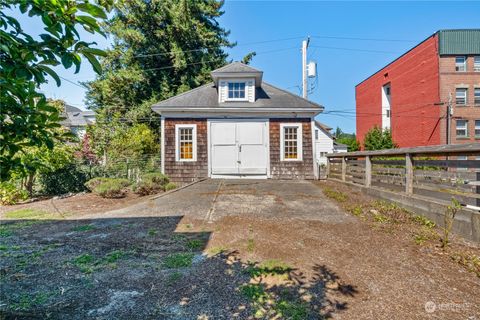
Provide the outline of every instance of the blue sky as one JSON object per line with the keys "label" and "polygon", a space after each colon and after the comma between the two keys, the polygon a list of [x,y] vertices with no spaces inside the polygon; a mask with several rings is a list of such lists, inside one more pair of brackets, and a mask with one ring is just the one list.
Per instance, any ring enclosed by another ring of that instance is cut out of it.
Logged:
{"label": "blue sky", "polygon": [[[228,50],[231,60],[239,60],[250,51],[258,52],[251,65],[264,71],[264,77],[266,81],[297,94],[301,83],[301,54],[300,49],[302,39],[310,36],[309,60],[317,61],[318,81],[315,91],[308,98],[325,106],[326,113],[318,116],[319,120],[333,127],[339,126],[346,132],[355,132],[355,85],[439,29],[472,28],[480,28],[480,1],[462,2],[433,1],[411,2],[376,1],[371,2],[277,1],[227,1],[224,7],[225,14],[219,20],[222,26],[231,31],[230,40],[238,42],[238,46]],[[64,80],[59,89],[53,81],[41,88],[47,96],[63,99],[73,105],[80,107],[84,105],[84,90]],[[74,82],[94,79],[94,74],[88,63],[84,63],[79,74],[74,74],[72,70],[57,69],[61,76]],[[27,32],[37,32],[41,26],[40,22],[31,18],[17,16]],[[87,40],[96,40],[100,48],[106,48],[111,40],[98,37],[94,39],[84,32]],[[351,39],[335,39],[327,37],[398,40],[403,41],[378,41]],[[330,110],[346,110],[353,113],[340,115],[327,114]],[[290,40],[271,41],[286,38]]]}

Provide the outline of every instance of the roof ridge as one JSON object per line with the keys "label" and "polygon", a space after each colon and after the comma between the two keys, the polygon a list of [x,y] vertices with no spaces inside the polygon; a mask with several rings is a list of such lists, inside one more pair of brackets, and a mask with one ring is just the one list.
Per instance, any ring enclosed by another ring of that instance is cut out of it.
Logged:
{"label": "roof ridge", "polygon": [[263,72],[251,66],[246,64],[239,61],[234,61],[219,68],[212,71],[210,72],[212,73],[221,72],[225,69],[234,65],[240,65],[243,67],[245,67],[251,70],[251,72]]}

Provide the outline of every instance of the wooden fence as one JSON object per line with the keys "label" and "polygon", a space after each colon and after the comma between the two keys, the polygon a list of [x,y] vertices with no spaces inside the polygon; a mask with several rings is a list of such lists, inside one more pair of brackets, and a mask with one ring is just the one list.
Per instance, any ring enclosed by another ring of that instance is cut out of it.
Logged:
{"label": "wooden fence", "polygon": [[395,192],[400,192],[407,195],[417,195],[438,200],[449,201],[454,197],[465,205],[480,207],[480,142],[460,145],[447,145],[411,148],[404,148],[384,150],[328,154],[326,172],[328,178],[360,185],[368,188],[375,187]]}

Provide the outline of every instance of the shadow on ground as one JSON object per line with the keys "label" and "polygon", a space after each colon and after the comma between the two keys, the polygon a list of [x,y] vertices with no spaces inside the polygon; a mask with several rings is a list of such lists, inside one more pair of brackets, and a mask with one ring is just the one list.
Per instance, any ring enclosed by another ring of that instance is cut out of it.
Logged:
{"label": "shadow on ground", "polygon": [[83,319],[87,318],[108,319],[242,319],[250,318],[307,319],[327,318],[347,308],[344,298],[354,296],[357,290],[351,285],[343,283],[333,271],[322,265],[315,265],[308,278],[300,271],[279,261],[271,260],[258,263],[243,261],[237,251],[226,252],[220,247],[205,249],[213,231],[204,226],[182,223],[182,216],[164,217],[95,219],[91,220],[22,220],[3,222],[0,228],[0,310],[2,319]]}

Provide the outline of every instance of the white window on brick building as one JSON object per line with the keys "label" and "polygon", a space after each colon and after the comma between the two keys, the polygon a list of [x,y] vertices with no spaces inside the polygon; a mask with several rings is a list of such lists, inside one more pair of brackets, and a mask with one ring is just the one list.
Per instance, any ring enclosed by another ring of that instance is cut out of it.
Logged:
{"label": "white window on brick building", "polygon": [[468,120],[459,119],[457,120],[456,121],[456,134],[457,138],[464,138],[468,137]]}
{"label": "white window on brick building", "polygon": [[464,56],[457,56],[455,59],[455,70],[458,72],[462,72],[466,71],[466,57]]}
{"label": "white window on brick building", "polygon": [[480,138],[480,120],[475,120],[475,136],[476,138]]}
{"label": "white window on brick building", "polygon": [[467,95],[468,89],[466,88],[457,88],[456,91],[456,105],[466,105],[467,103]]}
{"label": "white window on brick building", "polygon": [[476,105],[480,105],[480,88],[475,88],[474,91],[474,104]]}
{"label": "white window on brick building", "polygon": [[475,56],[474,59],[474,71],[476,72],[480,72],[480,56]]}

